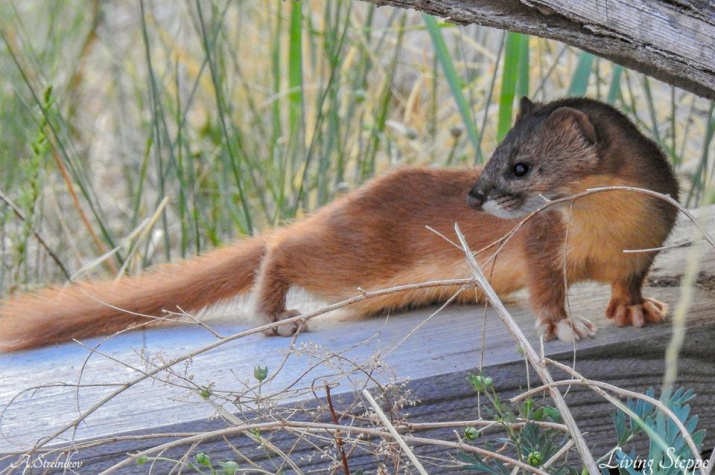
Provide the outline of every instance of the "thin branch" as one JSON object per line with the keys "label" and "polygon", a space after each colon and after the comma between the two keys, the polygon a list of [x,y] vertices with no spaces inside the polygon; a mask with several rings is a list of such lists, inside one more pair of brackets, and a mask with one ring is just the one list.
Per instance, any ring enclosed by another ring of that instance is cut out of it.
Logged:
{"label": "thin branch", "polygon": [[464,285],[448,299],[443,304],[417,325],[410,329],[410,330],[403,338],[384,353],[384,357],[386,357],[396,350],[404,343],[416,333],[434,317],[443,311],[448,306],[452,304],[459,294],[468,288],[468,285]]}
{"label": "thin branch", "polygon": [[[536,352],[500,300],[479,266],[457,224],[455,224],[455,230],[475,279],[481,287],[490,303],[496,311],[507,329],[523,352],[536,372],[544,383],[549,384],[554,382],[547,368],[541,364],[541,360]],[[574,441],[582,461],[590,473],[595,474],[600,473],[593,457],[567,405],[558,389],[550,386],[549,393],[566,426],[568,427],[570,436]]]}
{"label": "thin branch", "polygon": [[[31,232],[40,244],[48,253],[63,273],[68,280],[72,281],[71,275],[65,267],[59,258],[37,231],[31,228]],[[27,223],[27,219],[24,214],[10,198],[0,191],[0,199],[6,203],[20,220]]]}
{"label": "thin branch", "polygon": [[400,447],[413,464],[419,473],[423,475],[428,475],[428,472],[424,468],[411,449],[390,421],[367,389],[362,390],[363,397],[365,397],[380,421],[390,433],[392,437]]}
{"label": "thin branch", "polygon": [[468,427],[472,426],[483,427],[480,431],[482,433],[492,427],[504,428],[506,426],[512,428],[522,428],[527,424],[533,424],[545,429],[552,429],[564,432],[568,432],[568,428],[563,424],[553,422],[529,420],[524,420],[518,417],[516,422],[509,422],[502,420],[497,421],[484,419],[457,421],[437,422],[415,423],[411,423],[395,426],[400,430],[408,430],[412,431],[429,430],[443,428]]}
{"label": "thin branch", "polygon": [[682,247],[686,247],[693,244],[694,240],[687,240],[685,241],[671,244],[658,247],[651,248],[637,249],[632,249],[623,250],[624,253],[637,253],[660,252],[666,250],[674,249]]}
{"label": "thin branch", "polygon": [[[340,455],[343,468],[345,475],[350,475],[350,471],[346,453],[345,452],[342,436],[340,430],[336,430],[333,435]],[[326,397],[331,416],[335,425],[339,426],[339,419],[336,413],[333,403],[331,393],[330,394],[331,389],[330,385],[326,383],[325,385]]]}
{"label": "thin branch", "polygon": [[[263,431],[293,429],[308,432],[341,431],[388,439],[392,437],[389,432],[372,428],[349,426],[338,426],[328,423],[306,422],[287,420],[278,420],[274,421],[246,424],[236,427],[230,427],[207,432],[191,434],[176,440],[129,455],[126,459],[105,470],[99,475],[108,475],[116,472],[120,469],[134,463],[136,459],[164,451],[171,448],[220,437],[227,437],[255,430]],[[461,450],[474,453],[503,462],[507,464],[517,466],[528,472],[540,475],[549,475],[548,473],[540,469],[498,453],[467,444],[412,436],[402,435],[401,437],[407,442],[423,445],[429,445]]]}
{"label": "thin branch", "polygon": [[[498,253],[525,224],[539,214],[552,207],[566,203],[573,203],[578,200],[594,194],[612,191],[627,191],[644,194],[660,199],[672,205],[687,217],[700,232],[705,240],[715,249],[715,238],[707,232],[707,230],[701,226],[696,217],[687,209],[669,195],[660,193],[647,189],[628,186],[609,186],[588,189],[582,192],[568,196],[552,200],[548,200],[544,197],[547,202],[542,206],[526,216],[501,238],[476,252],[475,254],[479,254],[496,245],[500,246],[490,259],[492,259]],[[631,252],[644,252],[649,250],[623,250],[624,253]],[[659,249],[652,249],[653,252]]]}
{"label": "thin branch", "polygon": [[[73,201],[73,205],[94,243],[100,254],[106,254],[106,248],[94,230],[89,221],[86,214],[82,208],[74,188],[73,183],[65,166],[57,151],[53,140],[50,140],[52,155],[66,185],[68,191]],[[103,262],[115,276],[118,271],[115,263],[111,260],[107,260]]]}

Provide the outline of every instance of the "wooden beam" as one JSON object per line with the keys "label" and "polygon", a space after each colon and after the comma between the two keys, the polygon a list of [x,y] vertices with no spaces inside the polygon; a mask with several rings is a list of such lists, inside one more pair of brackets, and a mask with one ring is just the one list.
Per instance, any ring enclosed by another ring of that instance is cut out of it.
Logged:
{"label": "wooden beam", "polygon": [[705,0],[597,0],[593,1],[571,0],[367,0],[380,6],[387,5],[413,9],[444,18],[448,21],[459,24],[476,24],[558,40],[707,98],[715,99],[715,3]]}

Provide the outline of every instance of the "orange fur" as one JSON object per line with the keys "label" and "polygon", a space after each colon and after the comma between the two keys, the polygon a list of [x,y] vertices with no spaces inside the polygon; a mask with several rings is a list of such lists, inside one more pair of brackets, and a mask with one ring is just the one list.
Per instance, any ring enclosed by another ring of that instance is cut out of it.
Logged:
{"label": "orange fur", "polygon": [[154,325],[162,322],[154,317],[162,317],[163,310],[176,311],[195,311],[248,290],[253,283],[255,271],[263,255],[265,247],[262,238],[253,238],[182,263],[165,265],[138,278],[123,278],[116,281],[82,282],[66,287],[55,287],[17,297],[3,303],[0,318],[0,351],[13,351],[76,339],[109,334],[138,325]]}
{"label": "orange fur", "polygon": [[[479,176],[479,170],[407,169],[394,171],[318,211],[315,215],[263,237],[252,238],[181,263],[165,265],[138,278],[122,278],[116,281],[82,282],[63,288],[56,287],[14,298],[4,303],[0,316],[0,350],[12,351],[80,338],[112,333],[133,326],[166,323],[161,317],[174,318],[163,311],[195,311],[255,288],[258,299],[258,311],[270,322],[286,315],[286,294],[290,286],[301,287],[320,298],[333,302],[357,295],[360,288],[369,289],[436,279],[467,277],[462,252],[425,227],[430,226],[445,235],[453,235],[454,222],[459,222],[474,249],[484,248],[508,231],[514,223],[470,210],[465,201],[466,192]],[[448,299],[457,288],[436,288],[388,295],[356,306],[357,312],[366,314],[427,304]],[[504,294],[518,287],[519,265],[499,273],[495,284]],[[518,262],[516,246],[508,245],[498,260],[497,269],[503,269],[502,261]]]}
{"label": "orange fur", "polygon": [[[677,183],[662,153],[622,115],[607,105],[583,99],[570,99],[537,106],[525,99],[516,124],[483,170],[473,169],[404,168],[388,173],[316,212],[313,216],[262,237],[248,239],[182,263],[166,265],[138,278],[122,278],[116,281],[78,283],[65,288],[52,288],[6,301],[0,312],[0,350],[9,351],[116,332],[136,325],[161,323],[164,310],[195,311],[254,289],[258,311],[267,322],[275,322],[298,313],[285,307],[288,289],[295,285],[331,303],[357,295],[360,288],[370,290],[416,282],[469,276],[462,251],[426,227],[450,237],[457,222],[474,252],[500,241],[533,207],[543,204],[543,195],[565,196],[598,186],[629,184],[677,196]],[[527,287],[537,322],[545,336],[569,339],[591,335],[594,327],[582,318],[569,324],[564,304],[567,284],[588,279],[611,283],[612,297],[606,313],[617,325],[640,325],[665,318],[665,305],[641,296],[641,288],[656,253],[625,254],[621,251],[661,246],[675,222],[675,211],[653,198],[620,191],[591,195],[534,216],[501,249],[496,259],[487,262],[497,247],[477,255],[498,294],[503,295]],[[447,287],[406,291],[363,301],[356,306],[357,312],[368,314],[446,301],[459,289]],[[291,335],[297,327],[281,325],[270,334]],[[513,175],[514,163],[529,165],[524,176]],[[457,302],[473,301],[475,292],[463,292]],[[507,219],[471,209],[483,207]]]}

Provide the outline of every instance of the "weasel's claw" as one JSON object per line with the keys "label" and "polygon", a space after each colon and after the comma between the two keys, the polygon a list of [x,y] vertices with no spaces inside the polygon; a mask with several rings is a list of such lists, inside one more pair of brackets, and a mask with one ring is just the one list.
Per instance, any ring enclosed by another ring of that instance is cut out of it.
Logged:
{"label": "weasel's claw", "polygon": [[571,317],[561,320],[555,323],[550,321],[545,322],[539,321],[536,325],[538,333],[547,341],[556,338],[562,341],[568,342],[572,342],[587,338],[593,337],[596,331],[596,327],[590,320],[580,317]]}
{"label": "weasel's claw", "polygon": [[631,325],[639,328],[644,326],[649,323],[657,323],[666,319],[668,308],[666,304],[651,298],[644,298],[642,303],[630,305],[627,303],[619,301],[612,301],[609,305],[606,314],[607,318],[612,321],[614,325],[621,327]]}
{"label": "weasel's claw", "polygon": [[[295,322],[288,323],[268,329],[263,332],[266,336],[277,336],[290,337],[297,333],[301,328],[305,326],[305,323],[301,321],[293,321]],[[280,321],[292,318],[301,315],[297,310],[288,310],[274,317],[274,321]]]}

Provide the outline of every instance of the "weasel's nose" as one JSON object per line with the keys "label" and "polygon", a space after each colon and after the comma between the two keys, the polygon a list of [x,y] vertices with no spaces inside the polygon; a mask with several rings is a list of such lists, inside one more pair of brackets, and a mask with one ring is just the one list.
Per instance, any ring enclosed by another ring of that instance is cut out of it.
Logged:
{"label": "weasel's nose", "polygon": [[480,190],[475,187],[471,189],[468,193],[467,198],[467,204],[472,208],[477,210],[481,210],[486,198],[484,194]]}

